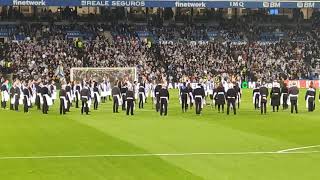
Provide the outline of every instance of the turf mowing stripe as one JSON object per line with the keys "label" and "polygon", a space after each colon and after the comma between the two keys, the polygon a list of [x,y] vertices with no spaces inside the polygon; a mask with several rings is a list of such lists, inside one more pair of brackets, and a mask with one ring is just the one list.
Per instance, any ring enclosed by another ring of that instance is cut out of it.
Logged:
{"label": "turf mowing stripe", "polygon": [[278,152],[238,152],[222,153],[224,152],[218,153],[169,153],[141,154],[110,154],[90,155],[67,155],[47,156],[16,156],[0,157],[0,160],[13,159],[45,159],[64,158],[85,158],[106,157],[139,157],[160,156],[188,156],[209,155],[247,155],[268,154],[305,154],[320,153],[320,151],[310,151],[286,152],[282,152],[276,151]]}
{"label": "turf mowing stripe", "polygon": [[304,149],[308,149],[318,147],[320,147],[320,145],[315,145],[311,146],[307,146],[294,148],[286,149],[278,151],[276,152],[280,153],[284,153],[298,150]]}

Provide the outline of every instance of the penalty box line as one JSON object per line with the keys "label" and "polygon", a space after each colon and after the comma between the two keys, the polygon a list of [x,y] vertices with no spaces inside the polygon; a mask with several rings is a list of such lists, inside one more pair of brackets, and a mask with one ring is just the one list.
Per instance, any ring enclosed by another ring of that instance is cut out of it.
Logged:
{"label": "penalty box line", "polygon": [[19,159],[48,159],[69,158],[88,158],[107,157],[150,157],[154,156],[158,157],[173,156],[192,156],[209,155],[207,156],[214,155],[265,155],[275,155],[282,154],[280,155],[287,154],[305,154],[320,153],[320,151],[280,151],[272,152],[274,151],[269,152],[265,151],[267,152],[229,152],[223,153],[225,152],[218,153],[220,152],[214,153],[156,153],[136,154],[107,154],[87,155],[64,155],[34,156],[13,156],[1,157],[0,155],[0,160]]}

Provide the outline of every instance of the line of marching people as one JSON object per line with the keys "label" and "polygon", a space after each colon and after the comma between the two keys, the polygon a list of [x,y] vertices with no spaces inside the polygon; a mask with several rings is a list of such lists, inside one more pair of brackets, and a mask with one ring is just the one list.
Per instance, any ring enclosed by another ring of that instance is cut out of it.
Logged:
{"label": "line of marching people", "polygon": [[215,109],[218,108],[218,112],[224,113],[224,106],[227,102],[227,116],[232,108],[234,115],[236,115],[236,108],[240,109],[241,95],[241,90],[238,83],[234,83],[224,80],[219,83],[216,86],[212,81],[208,80],[207,82],[202,83],[198,83],[196,87],[192,88],[190,83],[185,82],[180,85],[179,92],[179,98],[182,110],[182,112],[186,112],[189,106],[190,110],[195,103],[195,108],[196,114],[200,115],[204,106],[208,101],[206,100],[210,99],[211,105],[215,107]]}
{"label": "line of marching people", "polygon": [[[160,112],[160,115],[166,116],[168,111],[169,96],[169,92],[165,83],[160,83],[160,81],[156,84],[154,83],[150,84],[143,80],[139,82],[135,81],[133,84],[127,80],[117,82],[117,86],[114,86],[112,90],[113,101],[113,112],[118,114],[118,107],[121,106],[123,111],[125,111],[127,115],[134,115],[134,111],[137,100],[139,105],[138,104],[139,109],[143,109],[144,105],[147,101],[148,97],[148,92],[147,87],[150,91],[151,95],[151,99],[155,106],[156,112]],[[148,85],[152,85],[148,87]]]}
{"label": "line of marching people", "polygon": [[[273,112],[277,111],[278,113],[280,105],[282,105],[283,110],[287,110],[290,105],[291,107],[291,113],[298,113],[298,104],[299,90],[296,83],[294,81],[288,88],[287,84],[284,83],[282,87],[280,87],[280,83],[276,82],[273,83],[273,87],[271,89],[270,94],[268,88],[266,87],[266,83],[262,82],[264,83],[258,84],[257,83],[256,88],[253,89],[253,102],[255,110],[260,109],[261,114],[266,114],[267,112],[268,96],[270,95],[270,104],[272,107]],[[313,83],[311,82],[309,87],[307,90],[305,95],[306,107],[309,113],[315,110],[316,89],[314,87]],[[319,98],[320,100],[320,95]]]}
{"label": "line of marching people", "polygon": [[42,82],[41,80],[35,81],[25,81],[21,82],[20,80],[16,80],[10,85],[8,80],[7,80],[1,84],[1,108],[7,109],[8,103],[10,103],[10,110],[19,111],[19,105],[23,105],[23,109],[25,113],[29,113],[29,108],[33,108],[33,105],[37,107],[37,109],[42,109],[42,114],[47,114],[49,110],[49,106],[51,106],[56,98],[56,87],[53,81],[50,84],[46,81]]}

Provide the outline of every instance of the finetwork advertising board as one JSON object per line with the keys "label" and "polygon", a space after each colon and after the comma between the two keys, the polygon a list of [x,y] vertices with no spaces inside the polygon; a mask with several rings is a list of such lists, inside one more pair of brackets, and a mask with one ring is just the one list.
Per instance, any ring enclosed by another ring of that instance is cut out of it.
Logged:
{"label": "finetwork advertising board", "polygon": [[210,0],[205,0],[201,1],[193,0],[183,0],[179,1],[167,0],[138,0],[134,1],[104,0],[0,0],[0,5],[28,6],[96,6],[125,7],[175,7],[198,8],[320,8],[320,1],[301,1],[297,0],[287,1],[273,1],[275,0],[257,1],[249,0],[243,1],[235,0],[237,1],[227,0],[222,1]]}

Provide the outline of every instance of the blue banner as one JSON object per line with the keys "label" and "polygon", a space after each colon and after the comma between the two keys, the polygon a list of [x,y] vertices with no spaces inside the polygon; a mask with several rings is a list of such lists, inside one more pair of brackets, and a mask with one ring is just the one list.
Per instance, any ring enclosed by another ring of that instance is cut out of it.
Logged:
{"label": "blue banner", "polygon": [[95,7],[99,6],[122,7],[175,7],[198,8],[320,8],[320,1],[297,1],[292,0],[288,1],[280,1],[282,0],[274,1],[269,0],[263,1],[254,1],[248,0],[244,1],[234,0],[236,1],[228,0],[221,1],[207,0],[202,1],[192,0],[182,0],[178,1],[168,0],[133,0],[129,1],[113,0],[0,0],[0,5],[28,6],[90,6]]}

